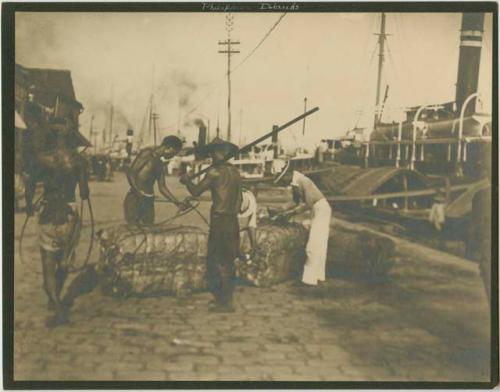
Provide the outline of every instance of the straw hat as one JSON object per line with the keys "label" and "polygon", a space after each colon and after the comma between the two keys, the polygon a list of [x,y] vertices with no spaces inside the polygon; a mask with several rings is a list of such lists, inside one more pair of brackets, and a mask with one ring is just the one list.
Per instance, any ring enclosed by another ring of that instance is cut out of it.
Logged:
{"label": "straw hat", "polygon": [[209,153],[213,151],[219,150],[223,150],[227,151],[228,154],[232,154],[237,152],[240,148],[238,146],[230,142],[224,140],[219,137],[215,137],[212,141],[200,149],[200,152],[205,153]]}

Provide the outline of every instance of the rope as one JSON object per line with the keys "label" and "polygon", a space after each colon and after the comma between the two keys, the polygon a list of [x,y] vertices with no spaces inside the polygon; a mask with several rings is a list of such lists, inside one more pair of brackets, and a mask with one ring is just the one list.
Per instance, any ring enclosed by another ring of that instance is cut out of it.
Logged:
{"label": "rope", "polygon": [[[19,244],[19,253],[21,264],[25,265],[23,255],[23,241],[26,228],[28,223],[31,216],[27,215],[26,215],[21,231],[20,235]],[[43,196],[43,192],[33,205],[33,211],[36,211],[40,202],[41,202]]]}
{"label": "rope", "polygon": [[[79,270],[78,268],[79,271],[84,269],[87,265],[93,248],[94,240],[95,224],[92,206],[91,203],[90,198],[88,198],[87,201],[91,225],[91,228],[90,241],[86,256],[83,265]],[[82,225],[83,223],[83,200],[81,200],[81,215]]]}

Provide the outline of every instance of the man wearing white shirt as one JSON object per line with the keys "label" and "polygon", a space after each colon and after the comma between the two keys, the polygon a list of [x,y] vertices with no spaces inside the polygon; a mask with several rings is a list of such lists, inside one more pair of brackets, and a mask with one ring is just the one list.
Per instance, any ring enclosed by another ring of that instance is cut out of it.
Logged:
{"label": "man wearing white shirt", "polygon": [[251,248],[251,258],[254,257],[257,245],[256,237],[257,219],[257,203],[256,199],[254,195],[250,190],[243,188],[242,191],[242,202],[239,211],[238,217],[240,221],[240,227],[242,227],[242,230],[248,230]]}
{"label": "man wearing white shirt", "polygon": [[[325,282],[325,270],[328,244],[331,214],[331,208],[325,197],[311,179],[297,171],[293,171],[293,176],[290,184],[292,187],[294,203],[297,205],[286,213],[291,214],[301,212],[307,210],[311,210],[311,225],[308,242],[306,246],[306,254],[307,258],[304,267],[302,282],[304,286],[315,286],[320,282]],[[275,182],[278,182],[283,179],[285,173],[290,166],[288,163]]]}

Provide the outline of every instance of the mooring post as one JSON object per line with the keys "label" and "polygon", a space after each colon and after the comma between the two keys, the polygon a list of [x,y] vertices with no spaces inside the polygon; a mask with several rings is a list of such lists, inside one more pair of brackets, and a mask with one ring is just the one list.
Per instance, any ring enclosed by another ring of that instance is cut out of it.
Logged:
{"label": "mooring post", "polygon": [[401,148],[402,128],[402,122],[400,121],[398,125],[397,147],[397,152],[395,164],[395,165],[398,169],[400,165],[401,153]]}

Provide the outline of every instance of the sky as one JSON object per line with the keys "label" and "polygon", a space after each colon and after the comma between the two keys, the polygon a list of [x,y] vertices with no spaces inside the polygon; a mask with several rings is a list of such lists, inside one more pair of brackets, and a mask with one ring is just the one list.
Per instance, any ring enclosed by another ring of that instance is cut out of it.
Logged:
{"label": "sky", "polygon": [[[113,131],[124,138],[127,127],[132,127],[137,135],[148,130],[147,109],[153,93],[160,137],[181,131],[188,141],[197,138],[196,118],[210,124],[210,137],[214,137],[216,124],[220,122],[221,136],[227,137],[227,55],[218,53],[218,41],[227,39],[225,13],[16,13],[16,62],[28,67],[67,69],[71,71],[77,98],[86,108],[80,117],[81,132],[88,137],[92,115],[94,131],[108,127],[111,101],[114,109]],[[231,38],[239,41],[239,53],[232,56],[232,142],[245,143],[269,131],[273,124],[280,125],[303,113],[305,96],[308,108],[318,106],[320,111],[307,118],[305,136],[300,123],[283,132],[281,139],[285,147],[303,146],[312,147],[322,139],[340,136],[354,126],[367,126],[373,119],[377,65],[377,35],[381,17],[378,13],[255,13],[235,13]],[[388,13],[386,22],[387,46],[382,85],[390,85],[384,120],[397,120],[406,106],[454,101],[458,62],[461,13]],[[492,14],[486,14],[485,21],[479,87],[483,97],[485,111],[491,111],[492,75]],[[266,39],[244,63],[240,64],[279,20]]]}

